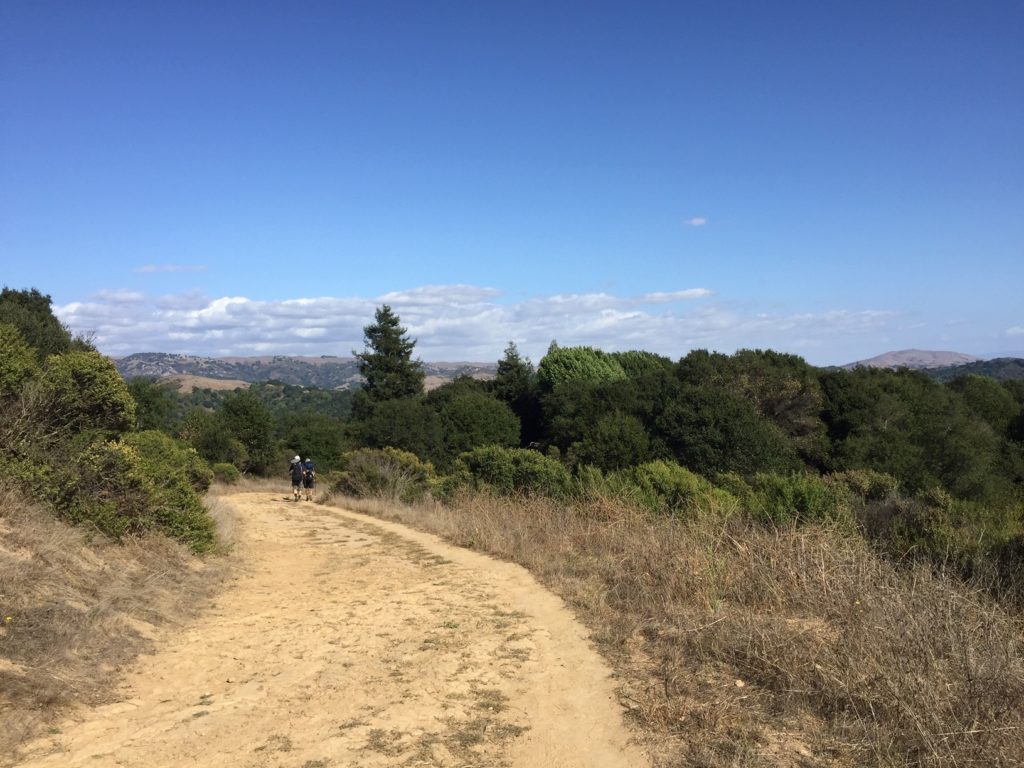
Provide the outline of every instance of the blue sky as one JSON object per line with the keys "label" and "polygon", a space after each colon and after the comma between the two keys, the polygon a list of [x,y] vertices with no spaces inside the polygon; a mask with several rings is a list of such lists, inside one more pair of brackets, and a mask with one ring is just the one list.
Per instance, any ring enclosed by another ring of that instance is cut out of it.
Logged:
{"label": "blue sky", "polygon": [[390,302],[411,330],[423,359],[495,360],[510,339],[537,361],[551,340],[614,349],[643,348],[677,357],[694,348],[771,347],[831,365],[908,347],[990,354],[1024,349],[1024,3],[1016,2],[652,2],[12,2],[0,6],[0,283],[49,292],[61,317],[77,332],[92,332],[104,352],[167,351],[201,354],[350,354],[379,303]]}

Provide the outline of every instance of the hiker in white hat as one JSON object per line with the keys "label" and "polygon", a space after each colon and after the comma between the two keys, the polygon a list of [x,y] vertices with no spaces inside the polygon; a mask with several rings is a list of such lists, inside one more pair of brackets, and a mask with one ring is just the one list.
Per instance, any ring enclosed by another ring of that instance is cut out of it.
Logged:
{"label": "hiker in white hat", "polygon": [[294,501],[299,502],[301,498],[304,470],[300,457],[297,454],[291,461],[289,466],[288,473],[291,479],[293,496]]}

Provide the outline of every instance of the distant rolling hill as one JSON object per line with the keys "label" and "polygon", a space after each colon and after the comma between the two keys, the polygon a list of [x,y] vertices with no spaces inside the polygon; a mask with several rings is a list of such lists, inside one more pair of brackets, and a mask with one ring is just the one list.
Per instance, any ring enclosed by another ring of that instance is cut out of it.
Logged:
{"label": "distant rolling hill", "polygon": [[875,357],[841,366],[846,369],[853,369],[858,367],[907,368],[921,370],[931,377],[939,381],[950,381],[958,377],[973,374],[987,376],[1000,381],[1011,380],[1024,380],[1024,359],[1017,357],[1003,357],[985,360],[964,353],[910,349],[885,353]]}
{"label": "distant rolling hill", "polygon": [[1018,358],[997,358],[989,360],[978,361],[961,365],[944,367],[931,369],[926,371],[928,375],[940,381],[949,381],[965,375],[972,374],[987,376],[1000,381],[1017,380],[1024,380],[1024,359]]}
{"label": "distant rolling hill", "polygon": [[[200,377],[207,379],[232,380],[251,383],[274,380],[293,385],[318,387],[324,389],[345,389],[359,386],[360,380],[356,358],[328,356],[316,357],[281,356],[215,358],[161,353],[138,353],[114,360],[116,367],[126,379],[142,376],[161,378]],[[463,375],[486,379],[494,377],[497,364],[464,362],[423,362],[427,389],[432,388]]]}
{"label": "distant rolling hill", "polygon": [[887,352],[872,358],[855,362],[841,367],[848,369],[863,367],[929,369],[959,366],[979,361],[978,357],[962,353],[955,352],[909,349],[897,351]]}

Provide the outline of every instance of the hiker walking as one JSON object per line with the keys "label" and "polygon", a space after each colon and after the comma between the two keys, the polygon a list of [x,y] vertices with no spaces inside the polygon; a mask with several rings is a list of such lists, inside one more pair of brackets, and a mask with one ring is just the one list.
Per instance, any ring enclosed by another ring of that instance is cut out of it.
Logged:
{"label": "hiker walking", "polygon": [[308,456],[303,463],[303,486],[305,490],[305,498],[308,502],[313,500],[313,493],[315,486],[315,465]]}
{"label": "hiker walking", "polygon": [[301,491],[303,483],[304,469],[300,456],[296,455],[291,461],[289,466],[288,473],[291,478],[293,497],[296,502],[301,500]]}

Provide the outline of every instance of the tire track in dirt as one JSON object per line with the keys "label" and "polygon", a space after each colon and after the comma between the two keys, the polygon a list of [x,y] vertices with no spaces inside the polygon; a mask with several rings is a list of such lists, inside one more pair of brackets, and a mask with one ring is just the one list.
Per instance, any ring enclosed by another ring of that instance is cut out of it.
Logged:
{"label": "tire track in dirt", "polygon": [[53,734],[28,745],[19,764],[30,768],[85,766],[241,766],[247,768],[302,768],[403,766],[545,768],[643,768],[647,760],[629,743],[606,667],[589,644],[585,632],[558,599],[543,589],[522,568],[444,544],[430,535],[335,508],[291,502],[266,492],[234,494],[223,499],[237,511],[240,575],[192,625],[161,640],[158,653],[141,659],[127,676],[118,703],[84,711]]}

